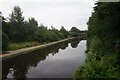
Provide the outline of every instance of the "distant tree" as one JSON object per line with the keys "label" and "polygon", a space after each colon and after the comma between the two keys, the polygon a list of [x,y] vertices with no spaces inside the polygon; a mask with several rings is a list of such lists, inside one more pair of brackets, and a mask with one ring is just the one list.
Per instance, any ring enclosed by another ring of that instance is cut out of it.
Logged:
{"label": "distant tree", "polygon": [[72,27],[70,31],[70,35],[74,37],[81,35],[80,34],[80,30],[75,27]]}
{"label": "distant tree", "polygon": [[51,27],[51,31],[53,31],[59,38],[60,39],[64,39],[64,37],[63,33],[62,33],[57,29],[55,29],[52,25]]}
{"label": "distant tree", "polygon": [[59,40],[64,38],[63,34],[53,27],[54,26],[50,27],[53,29],[47,29],[47,27],[42,24],[38,27],[38,29],[35,33],[35,40],[42,42],[49,42]]}
{"label": "distant tree", "polygon": [[56,30],[55,27],[51,26],[51,30]]}
{"label": "distant tree", "polygon": [[76,27],[72,27],[70,31],[71,32],[81,33],[80,32],[80,30]]}
{"label": "distant tree", "polygon": [[26,35],[27,35],[28,40],[33,40],[34,36],[33,34],[35,33],[38,27],[38,23],[37,20],[36,20],[32,17],[33,18],[29,18],[28,21],[25,22]]}
{"label": "distant tree", "polygon": [[15,6],[13,11],[11,15],[10,13],[10,21],[13,22],[19,22],[20,23],[24,21],[24,17],[22,15],[23,12],[22,12],[20,7],[19,6]]}
{"label": "distant tree", "polygon": [[35,36],[35,40],[41,42],[50,42],[54,41],[59,40],[59,37],[52,31],[44,29],[39,28],[35,33],[34,36]]}
{"label": "distant tree", "polygon": [[10,19],[9,17],[10,22],[9,35],[11,40],[16,41],[21,41],[25,40],[26,37],[25,32],[26,31],[25,28],[24,21],[24,17],[22,15],[23,12],[21,12],[21,8],[19,6],[15,6],[12,12],[12,14],[10,14]]}
{"label": "distant tree", "polygon": [[63,33],[64,37],[67,38],[69,34],[68,32],[64,27],[63,25],[60,30],[61,33]]}
{"label": "distant tree", "polygon": [[47,27],[42,24],[40,24],[39,29],[43,29],[47,30]]}

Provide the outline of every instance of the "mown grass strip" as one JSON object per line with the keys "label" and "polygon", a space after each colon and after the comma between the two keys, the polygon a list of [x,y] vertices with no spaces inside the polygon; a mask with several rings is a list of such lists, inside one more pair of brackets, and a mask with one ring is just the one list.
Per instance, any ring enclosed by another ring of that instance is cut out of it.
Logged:
{"label": "mown grass strip", "polygon": [[39,49],[47,47],[53,45],[66,41],[72,39],[76,38],[74,37],[70,38],[69,38],[62,40],[53,42],[46,44],[38,46],[37,46],[34,48],[20,52],[16,52],[15,54],[8,55],[0,57],[1,58],[3,59],[1,60],[5,60],[13,57],[18,56],[22,54],[28,53]]}

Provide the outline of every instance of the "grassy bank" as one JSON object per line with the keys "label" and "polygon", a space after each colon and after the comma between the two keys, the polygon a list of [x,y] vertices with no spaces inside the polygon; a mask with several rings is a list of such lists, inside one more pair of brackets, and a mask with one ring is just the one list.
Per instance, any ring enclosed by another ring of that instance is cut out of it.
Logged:
{"label": "grassy bank", "polygon": [[117,60],[117,56],[115,55],[110,54],[108,55],[101,56],[100,59],[97,60],[98,56],[97,58],[96,54],[92,54],[94,53],[90,51],[90,52],[87,53],[87,58],[86,62],[83,67],[80,67],[76,72],[75,77],[74,75],[74,80],[79,80],[79,78],[81,78],[85,80],[88,80],[89,77],[90,79],[97,78],[110,78],[114,79],[112,78],[116,79],[120,79],[119,75],[120,73],[118,69],[119,65],[118,67],[118,64],[116,64]]}
{"label": "grassy bank", "polygon": [[45,42],[41,43],[39,42],[34,41],[30,42],[22,42],[16,43],[10,42],[8,45],[7,50],[15,50],[28,47],[36,46],[41,45],[47,43]]}
{"label": "grassy bank", "polygon": [[80,67],[76,72],[75,77],[74,75],[74,80],[78,80],[82,78],[84,80],[88,80],[88,78],[92,80],[94,78],[107,78],[105,79],[109,78],[114,79],[112,78],[116,79],[120,79],[120,74],[119,67],[120,67],[118,63],[117,65],[118,60],[117,62],[118,58],[117,60],[117,54],[112,52],[110,52],[107,50],[105,50],[102,42],[100,39],[95,38],[91,40],[90,44],[91,44],[89,49],[87,53],[87,58],[85,63],[84,66]]}
{"label": "grassy bank", "polygon": [[26,48],[21,49],[17,50],[14,50],[9,53],[2,56],[0,56],[0,58],[4,59],[3,60],[13,57],[23,54],[33,51],[37,50],[38,49],[44,48],[49,46],[57,44],[68,40],[74,39],[76,37],[72,37],[70,38],[65,39],[58,41],[53,42],[46,44],[37,46]]}

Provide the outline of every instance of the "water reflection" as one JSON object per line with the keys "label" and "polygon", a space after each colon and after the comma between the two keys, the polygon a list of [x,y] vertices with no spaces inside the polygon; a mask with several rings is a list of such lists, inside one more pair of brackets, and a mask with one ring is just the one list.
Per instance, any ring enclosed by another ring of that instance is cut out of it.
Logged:
{"label": "water reflection", "polygon": [[78,45],[80,41],[81,40],[76,40],[75,38],[75,40],[63,42],[52,46],[50,46],[46,48],[37,50],[34,52],[30,52],[30,53],[15,57],[8,60],[3,61],[2,66],[2,71],[3,69],[2,73],[3,71],[2,76],[5,80],[6,79],[9,77],[14,78],[27,78],[27,74],[29,74],[29,69],[32,67],[36,68],[37,67],[38,67],[41,62],[46,60],[47,58],[48,56],[49,58],[50,53],[53,57],[56,53],[60,53],[61,51],[59,50],[65,50],[68,46],[69,43],[71,43],[71,46],[74,48],[76,48]]}
{"label": "water reflection", "polygon": [[76,48],[78,45],[80,41],[80,39],[76,39],[78,38],[74,39],[71,41],[71,44],[72,48]]}

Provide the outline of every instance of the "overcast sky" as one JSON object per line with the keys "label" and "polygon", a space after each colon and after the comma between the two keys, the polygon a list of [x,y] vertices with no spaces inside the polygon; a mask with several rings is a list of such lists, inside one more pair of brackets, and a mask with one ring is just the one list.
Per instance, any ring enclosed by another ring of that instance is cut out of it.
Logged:
{"label": "overcast sky", "polygon": [[93,12],[93,7],[95,2],[92,0],[85,0],[87,1],[83,0],[1,0],[0,5],[0,10],[1,10],[4,17],[8,17],[11,13],[13,9],[13,7],[17,5],[18,6],[20,6],[23,12],[23,16],[24,16],[26,20],[31,17],[34,17],[38,22],[39,24],[43,23],[41,24],[47,25],[50,29],[50,26],[54,26],[55,28],[60,29],[62,25],[63,26],[68,30],[70,30],[70,28],[74,26],[81,30],[86,30],[87,28],[87,24],[86,24],[88,20],[91,15],[92,10]]}

